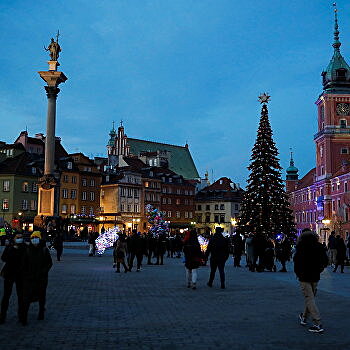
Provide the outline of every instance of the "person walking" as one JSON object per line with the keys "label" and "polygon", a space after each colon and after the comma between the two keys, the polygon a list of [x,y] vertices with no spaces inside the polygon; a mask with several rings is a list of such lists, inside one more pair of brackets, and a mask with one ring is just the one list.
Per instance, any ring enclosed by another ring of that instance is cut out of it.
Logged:
{"label": "person walking", "polygon": [[307,320],[310,316],[313,320],[313,324],[309,329],[310,332],[318,333],[322,333],[324,330],[321,323],[321,318],[319,310],[315,302],[315,298],[317,290],[317,286],[320,279],[320,274],[328,264],[328,257],[321,244],[318,240],[318,236],[313,232],[306,230],[300,235],[296,248],[295,254],[293,259],[294,261],[294,272],[299,280],[301,289],[304,296],[305,307],[303,312],[299,316],[300,324],[304,326],[307,324]]}
{"label": "person walking", "polygon": [[116,258],[116,273],[120,273],[120,264],[122,264],[124,268],[124,272],[126,273],[128,272],[128,268],[125,262],[125,258],[127,255],[127,244],[125,239],[125,235],[120,235],[120,236],[115,245],[114,252],[114,254]]}
{"label": "person walking", "polygon": [[332,231],[328,239],[328,246],[330,257],[329,256],[330,264],[334,267],[336,264],[336,253],[337,255],[336,242],[335,231]]}
{"label": "person walking", "polygon": [[148,232],[147,236],[146,237],[146,242],[147,260],[147,265],[153,265],[152,261],[152,257],[155,251],[155,244],[156,240],[151,232]]}
{"label": "person walking", "polygon": [[235,267],[241,267],[240,262],[244,247],[244,243],[242,238],[240,234],[238,233],[237,233],[233,236],[232,240],[233,246],[234,268]]}
{"label": "person walking", "polygon": [[46,297],[46,291],[48,283],[48,273],[52,266],[52,260],[48,248],[41,241],[41,235],[40,231],[34,231],[31,236],[31,242],[25,249],[24,259],[23,284],[23,311],[20,316],[20,321],[23,325],[27,325],[27,316],[30,304],[30,303],[38,301],[39,303],[39,307],[38,320],[44,320]]}
{"label": "person walking", "polygon": [[255,262],[254,253],[253,239],[253,235],[254,234],[250,233],[249,234],[245,241],[245,248],[246,260],[249,271],[254,271],[255,269],[255,265],[254,267]]}
{"label": "person walking", "polygon": [[133,266],[134,259],[136,256],[137,264],[137,272],[140,272],[143,258],[143,255],[145,251],[144,239],[141,237],[141,233],[136,230],[133,230],[133,234],[130,238],[129,247],[130,251],[129,264],[129,270],[131,273]]}
{"label": "person walking", "polygon": [[0,324],[5,323],[10,298],[12,293],[13,285],[16,284],[16,289],[18,304],[18,310],[17,314],[20,315],[23,311],[23,260],[25,247],[23,243],[23,235],[19,233],[15,235],[13,243],[6,246],[1,258],[5,264],[1,272],[1,274],[4,280],[4,292],[1,304],[0,320]]}
{"label": "person walking", "polygon": [[344,273],[344,269],[346,254],[346,246],[343,238],[339,235],[337,235],[336,238],[335,245],[337,253],[336,254],[336,263],[333,272],[336,272],[339,265],[340,265],[341,269],[341,273]]}
{"label": "person walking", "polygon": [[63,238],[61,233],[59,232],[58,231],[53,241],[53,246],[56,251],[57,255],[57,261],[60,261],[63,251]]}
{"label": "person walking", "polygon": [[219,270],[221,284],[221,288],[225,290],[225,274],[224,269],[226,261],[229,256],[229,242],[222,234],[223,230],[221,227],[217,227],[214,236],[210,239],[205,255],[207,261],[210,254],[210,268],[211,268],[209,280],[207,284],[211,288],[215,277],[216,270]]}
{"label": "person walking", "polygon": [[276,242],[276,259],[280,261],[282,268],[278,271],[281,272],[287,272],[286,266],[286,262],[290,260],[291,254],[291,245],[288,238],[283,233],[282,236],[280,240]]}
{"label": "person walking", "polygon": [[196,231],[192,230],[188,232],[183,242],[184,244],[183,253],[184,251],[185,261],[186,274],[187,286],[189,288],[196,289],[197,277],[197,269],[199,268],[202,258],[202,254],[201,250]]}
{"label": "person walking", "polygon": [[156,249],[156,255],[157,259],[155,264],[158,265],[163,265],[164,263],[164,255],[166,251],[166,234],[164,233],[160,233],[158,236],[157,240]]}

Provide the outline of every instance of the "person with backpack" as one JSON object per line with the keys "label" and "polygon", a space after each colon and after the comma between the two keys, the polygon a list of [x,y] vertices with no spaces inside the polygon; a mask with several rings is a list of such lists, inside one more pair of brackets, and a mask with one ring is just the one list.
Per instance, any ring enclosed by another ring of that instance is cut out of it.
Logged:
{"label": "person with backpack", "polygon": [[197,234],[195,230],[190,230],[186,235],[183,242],[184,245],[183,250],[185,258],[186,277],[187,283],[188,288],[196,289],[197,275],[197,270],[201,264],[202,258],[202,253],[198,239]]}
{"label": "person with backpack", "polygon": [[312,318],[313,324],[309,329],[310,332],[317,333],[322,333],[324,330],[321,323],[321,318],[319,310],[315,302],[315,298],[317,290],[317,286],[320,279],[320,274],[328,264],[328,257],[321,243],[319,243],[319,239],[317,234],[309,230],[305,229],[298,240],[294,257],[294,272],[299,280],[305,303],[304,310],[299,316],[300,324],[304,326],[307,325],[307,321],[310,316]]}

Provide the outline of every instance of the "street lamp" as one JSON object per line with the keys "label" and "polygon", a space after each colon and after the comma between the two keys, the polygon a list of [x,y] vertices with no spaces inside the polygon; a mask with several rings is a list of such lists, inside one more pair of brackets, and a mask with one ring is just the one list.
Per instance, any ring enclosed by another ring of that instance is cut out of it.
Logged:
{"label": "street lamp", "polygon": [[233,232],[235,233],[236,232],[236,228],[237,222],[236,218],[231,218],[231,224],[233,227]]}

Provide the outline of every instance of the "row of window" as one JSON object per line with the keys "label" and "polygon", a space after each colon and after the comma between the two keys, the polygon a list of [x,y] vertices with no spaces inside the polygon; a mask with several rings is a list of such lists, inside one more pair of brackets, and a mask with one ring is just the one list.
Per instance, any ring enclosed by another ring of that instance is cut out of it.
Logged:
{"label": "row of window", "polygon": [[[225,214],[215,214],[214,217],[214,223],[225,223]],[[210,223],[211,221],[211,215],[205,215],[204,222],[206,223]],[[200,214],[198,215],[197,216],[197,222],[199,223],[203,223],[203,216],[204,215]]]}
{"label": "row of window", "polygon": [[[292,204],[310,201],[315,200],[318,195],[323,196],[324,193],[323,188],[320,188],[319,191],[313,191],[309,190],[307,193],[303,193],[293,196],[291,199]],[[333,182],[331,186],[331,191],[333,192],[342,190],[341,189],[341,182]],[[348,192],[349,190],[348,182],[345,181],[343,184],[343,188],[344,192]]]}
{"label": "row of window", "polygon": [[160,189],[160,183],[157,182],[147,181],[144,183],[144,187],[149,188]]}
{"label": "row of window", "polygon": [[[184,204],[185,205],[193,205],[193,200],[189,199],[184,199],[182,204],[180,198],[176,198],[175,200],[175,204],[178,205]],[[162,204],[172,204],[172,198],[167,198],[163,197],[162,200]]]}
{"label": "row of window", "polygon": [[146,191],[145,197],[145,201],[158,201],[159,203],[160,199],[160,194],[154,193],[147,193]]}
{"label": "row of window", "polygon": [[[187,211],[183,212],[184,219],[185,218],[193,218],[193,212],[188,212]],[[175,214],[175,218],[181,218],[181,216],[182,216],[180,211],[176,211]],[[171,218],[173,214],[172,211],[167,211],[167,217],[170,218]]]}
{"label": "row of window", "polygon": [[165,194],[171,194],[173,193],[179,195],[192,195],[195,193],[191,190],[185,190],[181,191],[181,189],[176,189],[176,190],[174,193],[170,187],[163,187],[162,189],[162,193]]}
{"label": "row of window", "polygon": [[[214,204],[214,210],[225,210],[225,204]],[[206,211],[210,211],[211,209],[211,205],[206,203],[205,208]],[[197,204],[197,209],[198,211],[202,211],[202,208],[204,208],[204,205],[199,204],[198,206]],[[240,204],[236,203],[234,205],[234,210],[238,211],[239,209],[239,205]]]}
{"label": "row of window", "polygon": [[[74,189],[70,190],[70,198],[69,195],[69,190],[67,189],[62,189],[62,198],[64,199],[68,199],[68,198],[72,199],[76,199],[77,197],[77,190]],[[89,195],[89,199],[90,201],[94,201],[95,199],[95,192],[89,192],[83,191],[82,194],[82,200],[88,200],[88,193]]]}
{"label": "row of window", "polygon": [[121,204],[120,207],[120,211],[123,212],[133,212],[131,211],[139,213],[140,212],[140,208],[138,204],[134,204],[133,207],[131,204],[125,205],[126,204]]}
{"label": "row of window", "polygon": [[[76,209],[76,205],[74,204],[69,205],[63,204],[61,207],[61,214],[77,214]],[[81,206],[81,210],[80,214],[84,215],[88,215],[92,216],[95,214],[94,207]]]}
{"label": "row of window", "polygon": [[[24,211],[29,209],[35,211],[33,210],[37,210],[37,200],[32,200],[28,201],[27,199],[23,199],[21,202],[21,210],[23,210]],[[2,202],[2,209],[3,211],[7,211],[10,209],[9,206],[9,199],[3,199]]]}
{"label": "row of window", "polygon": [[[30,185],[29,182],[26,181],[22,183],[22,192],[29,192],[31,189],[31,192],[35,193],[38,192],[38,187],[36,182],[32,182]],[[10,180],[3,180],[3,192],[9,192],[10,190]]]}
{"label": "row of window", "polygon": [[120,196],[122,197],[135,198],[139,198],[140,190],[135,188],[120,187]]}

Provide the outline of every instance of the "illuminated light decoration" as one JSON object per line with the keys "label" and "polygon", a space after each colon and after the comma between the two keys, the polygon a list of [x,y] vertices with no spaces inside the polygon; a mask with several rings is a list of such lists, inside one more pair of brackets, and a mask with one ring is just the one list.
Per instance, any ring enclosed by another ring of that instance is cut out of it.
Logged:
{"label": "illuminated light decoration", "polygon": [[198,235],[198,239],[200,246],[202,252],[204,253],[206,252],[209,241],[209,240],[205,238],[201,235]]}
{"label": "illuminated light decoration", "polygon": [[97,250],[97,254],[102,255],[106,249],[112,247],[114,243],[118,240],[120,231],[119,232],[118,228],[114,227],[109,229],[103,233],[101,233],[95,241]]}
{"label": "illuminated light decoration", "polygon": [[165,213],[161,211],[149,204],[146,207],[146,213],[149,224],[151,225],[150,232],[154,237],[158,237],[161,234],[168,234],[169,232],[169,223],[164,220]]}

